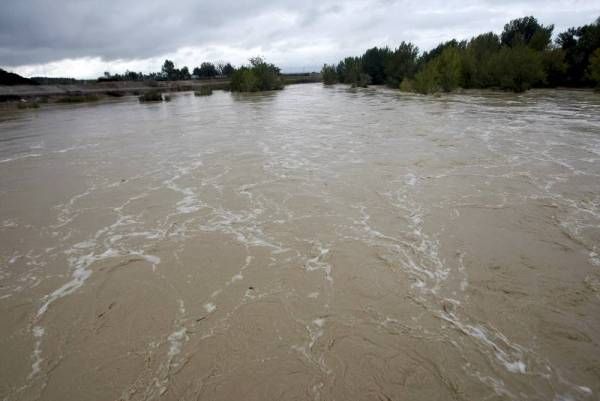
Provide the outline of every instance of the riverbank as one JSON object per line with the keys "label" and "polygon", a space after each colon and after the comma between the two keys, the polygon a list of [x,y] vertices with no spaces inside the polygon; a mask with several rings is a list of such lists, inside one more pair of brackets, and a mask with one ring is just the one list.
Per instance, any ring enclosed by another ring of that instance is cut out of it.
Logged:
{"label": "riverbank", "polygon": [[[0,109],[29,108],[38,108],[41,104],[54,103],[81,103],[133,95],[139,95],[151,91],[171,92],[196,91],[203,87],[209,87],[214,90],[228,90],[230,81],[226,78],[218,78],[209,80],[156,81],[117,81],[111,82],[81,81],[74,84],[52,85],[26,85],[0,86]],[[281,76],[286,84],[312,83],[320,81],[320,74],[290,74]]]}

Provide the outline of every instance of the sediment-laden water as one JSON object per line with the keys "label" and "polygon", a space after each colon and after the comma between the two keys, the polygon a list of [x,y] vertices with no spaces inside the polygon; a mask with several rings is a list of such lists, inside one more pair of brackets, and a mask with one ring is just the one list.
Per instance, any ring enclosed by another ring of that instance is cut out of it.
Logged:
{"label": "sediment-laden water", "polygon": [[0,400],[596,400],[600,395],[600,94],[570,91],[536,91],[521,95],[494,93],[421,97],[380,89],[327,88],[312,84],[291,86],[278,93],[236,95],[219,91],[208,98],[179,93],[170,103],[141,104],[134,98],[113,103],[49,108],[0,116]]}

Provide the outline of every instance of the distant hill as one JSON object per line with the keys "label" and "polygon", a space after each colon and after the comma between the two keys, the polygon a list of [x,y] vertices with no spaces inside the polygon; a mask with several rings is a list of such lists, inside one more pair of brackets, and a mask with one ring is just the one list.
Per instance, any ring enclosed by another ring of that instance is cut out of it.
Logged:
{"label": "distant hill", "polygon": [[19,75],[14,73],[8,72],[0,68],[0,85],[37,85],[37,83],[29,79],[22,77]]}

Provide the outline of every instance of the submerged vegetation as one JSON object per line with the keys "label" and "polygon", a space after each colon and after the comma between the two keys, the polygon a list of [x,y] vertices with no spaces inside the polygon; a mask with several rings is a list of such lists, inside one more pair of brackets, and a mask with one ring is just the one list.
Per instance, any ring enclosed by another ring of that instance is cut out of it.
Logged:
{"label": "submerged vegetation", "polygon": [[96,95],[92,94],[75,94],[73,95],[62,96],[55,101],[58,103],[80,103],[91,102],[100,100],[100,97]]}
{"label": "submerged vegetation", "polygon": [[199,90],[194,92],[195,96],[207,96],[212,95],[213,91],[211,87],[207,86],[203,86],[199,88]]}
{"label": "submerged vegetation", "polygon": [[439,44],[436,48],[419,55],[419,49],[411,43],[402,42],[397,49],[375,47],[367,50],[361,57],[347,57],[336,65],[324,65],[321,73],[324,84],[329,85],[339,82],[362,87],[372,84],[380,85],[384,84],[394,88],[426,94],[442,91],[448,92],[461,88],[494,88],[522,92],[534,87],[555,87],[559,86],[588,87],[600,85],[600,18],[591,24],[576,28],[571,28],[557,36],[556,41],[552,41],[553,25],[543,26],[533,16],[512,20],[505,25],[501,35],[491,32],[482,34],[465,41],[452,40]]}
{"label": "submerged vegetation", "polygon": [[161,91],[157,90],[150,90],[152,91],[148,91],[143,94],[138,98],[140,102],[149,102],[164,101],[162,100],[169,101],[171,97],[165,96],[163,100],[163,95]]}
{"label": "submerged vegetation", "polygon": [[250,59],[250,65],[241,67],[234,72],[231,77],[230,88],[232,92],[253,92],[275,90],[283,89],[284,85],[283,81],[280,75],[280,69],[274,65],[268,63],[260,57],[255,57]]}

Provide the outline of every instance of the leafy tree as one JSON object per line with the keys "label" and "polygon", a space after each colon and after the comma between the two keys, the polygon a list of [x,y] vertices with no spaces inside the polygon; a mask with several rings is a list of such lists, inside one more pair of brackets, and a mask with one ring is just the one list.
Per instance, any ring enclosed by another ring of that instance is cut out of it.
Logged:
{"label": "leafy tree", "polygon": [[492,68],[490,61],[491,56],[500,50],[500,40],[499,36],[491,32],[479,35],[471,39],[468,43],[465,50],[462,54],[462,76],[461,78],[462,86],[466,88],[484,88],[493,85]]}
{"label": "leafy tree", "polygon": [[522,92],[545,80],[545,75],[541,58],[540,53],[524,45],[519,45],[512,47],[503,47],[499,53],[495,54],[492,61],[495,67],[494,73],[498,84],[501,88],[511,90],[517,92]]}
{"label": "leafy tree", "polygon": [[213,63],[208,62],[204,62],[202,63],[201,63],[200,67],[196,67],[193,71],[194,75],[199,76],[197,77],[209,78],[214,77],[218,75],[218,73],[217,69]]}
{"label": "leafy tree", "polygon": [[179,79],[183,80],[187,80],[191,79],[191,75],[187,66],[184,66],[179,72]]}
{"label": "leafy tree", "polygon": [[449,47],[462,48],[466,48],[466,41],[459,42],[454,39],[440,44],[435,48],[427,52],[423,53],[419,60],[419,65],[423,66],[432,60],[441,55],[444,50]]}
{"label": "leafy tree", "polygon": [[600,47],[594,51],[590,59],[589,65],[587,70],[588,76],[591,81],[595,82],[597,87],[600,87]]}
{"label": "leafy tree", "polygon": [[222,75],[229,77],[230,76],[235,72],[235,68],[229,63],[227,63],[222,67],[221,71]]}
{"label": "leafy tree", "polygon": [[565,61],[565,51],[559,48],[553,48],[541,53],[541,58],[544,72],[546,76],[546,84],[551,87],[555,87],[563,83],[565,74],[567,70],[567,64]]}
{"label": "leafy tree", "polygon": [[564,80],[564,84],[579,86],[586,85],[590,83],[586,70],[589,63],[590,57],[595,50],[600,47],[600,17],[594,23],[576,28],[571,28],[565,32],[558,34],[557,43],[565,52],[565,60],[567,64],[567,71]]}
{"label": "leafy tree", "polygon": [[461,77],[461,59],[459,54],[459,50],[455,47],[447,47],[435,61],[439,76],[439,84],[442,90],[448,92],[454,90],[459,86]]}
{"label": "leafy tree", "polygon": [[369,75],[370,79],[373,84],[381,84],[385,83],[386,74],[385,73],[385,66],[392,52],[387,47],[383,48],[374,47],[367,50],[362,57],[362,63],[363,73]]}
{"label": "leafy tree", "polygon": [[418,48],[411,43],[402,42],[398,48],[393,53],[389,55],[386,61],[385,68],[386,83],[391,87],[397,88],[402,81],[406,78],[413,78],[417,68]]}
{"label": "leafy tree", "polygon": [[522,18],[513,20],[504,26],[504,30],[501,35],[502,45],[511,46],[525,45],[539,51],[544,50],[550,43],[554,25],[544,26],[538,23],[537,19],[532,16]]}
{"label": "leafy tree", "polygon": [[177,79],[175,67],[173,62],[167,59],[164,63],[162,67],[162,72],[166,79],[171,80]]}
{"label": "leafy tree", "polygon": [[325,85],[331,85],[337,83],[338,79],[335,65],[329,65],[325,64],[322,68],[321,73],[322,78]]}
{"label": "leafy tree", "polygon": [[[338,78],[342,83],[351,84],[355,85],[361,82],[362,66],[362,60],[357,57],[347,57],[342,61],[338,64],[337,68]],[[363,81],[365,80],[363,76]]]}
{"label": "leafy tree", "polygon": [[436,60],[432,60],[425,65],[415,76],[412,86],[416,92],[423,94],[427,94],[434,93],[438,91],[440,86],[439,82],[440,78]]}

